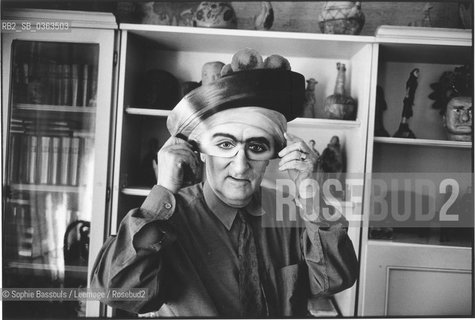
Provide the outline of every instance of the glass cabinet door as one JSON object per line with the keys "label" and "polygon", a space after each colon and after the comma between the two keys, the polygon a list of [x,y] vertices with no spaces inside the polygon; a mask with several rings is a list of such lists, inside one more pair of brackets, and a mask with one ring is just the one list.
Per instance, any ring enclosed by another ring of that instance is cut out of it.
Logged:
{"label": "glass cabinet door", "polygon": [[[92,34],[92,40],[57,41],[56,34],[38,36],[22,35],[7,41],[4,53],[8,50],[9,76],[8,104],[3,106],[2,112],[5,137],[4,189],[2,230],[3,270],[3,288],[87,288],[91,264],[104,239],[104,222],[106,218],[106,189],[112,82],[113,30],[108,37],[109,48],[104,48],[95,31],[84,31]],[[52,299],[37,301],[3,301],[3,314],[5,318],[18,318],[38,316],[66,318],[90,315],[98,312],[86,311],[89,302],[80,300],[70,301]],[[74,34],[60,34],[59,38],[73,38]],[[107,60],[103,57],[106,51],[110,54]]]}

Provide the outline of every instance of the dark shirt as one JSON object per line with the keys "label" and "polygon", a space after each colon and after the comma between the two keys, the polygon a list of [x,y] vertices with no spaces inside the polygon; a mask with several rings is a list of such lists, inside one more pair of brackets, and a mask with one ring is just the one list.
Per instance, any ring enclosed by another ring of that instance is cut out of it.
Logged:
{"label": "dark shirt", "polygon": [[[109,238],[104,245],[94,265],[91,286],[101,288],[149,288],[150,299],[146,301],[102,301],[112,306],[135,312],[142,313],[161,309],[158,314],[167,316],[241,317],[239,294],[239,263],[237,252],[239,221],[236,217],[238,209],[229,207],[216,196],[207,183],[182,189],[175,195],[160,186],[155,186],[140,208],[132,210],[121,222],[117,235]],[[276,216],[276,193],[263,187],[248,206],[244,208],[254,233],[261,265],[260,277],[269,316],[307,316],[307,299],[311,296],[331,294],[350,287],[355,281],[357,274],[357,262],[352,244],[346,233],[344,217],[333,223],[317,222],[304,222],[304,227],[277,221]],[[145,225],[153,226],[146,231]],[[140,237],[140,247],[136,237]]]}

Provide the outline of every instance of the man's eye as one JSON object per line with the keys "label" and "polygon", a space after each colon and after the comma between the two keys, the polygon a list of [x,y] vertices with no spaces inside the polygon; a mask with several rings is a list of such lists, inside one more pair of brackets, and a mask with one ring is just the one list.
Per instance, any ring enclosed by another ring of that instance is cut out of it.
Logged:
{"label": "man's eye", "polygon": [[267,147],[265,145],[257,144],[249,144],[248,148],[253,152],[255,153],[259,153],[267,151]]}
{"label": "man's eye", "polygon": [[231,142],[227,141],[223,142],[222,142],[218,144],[218,148],[219,147],[223,149],[230,149],[234,147],[234,146]]}

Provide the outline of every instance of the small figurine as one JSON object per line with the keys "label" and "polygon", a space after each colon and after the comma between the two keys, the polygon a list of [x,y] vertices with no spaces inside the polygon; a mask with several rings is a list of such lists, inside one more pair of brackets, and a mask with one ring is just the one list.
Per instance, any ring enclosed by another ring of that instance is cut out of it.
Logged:
{"label": "small figurine", "polygon": [[224,65],[224,63],[219,61],[216,61],[212,62],[208,62],[204,64],[202,68],[201,77],[202,85],[207,85],[212,82],[220,78],[221,76],[221,71]]}
{"label": "small figurine", "polygon": [[324,110],[326,118],[332,119],[351,120],[355,120],[356,116],[356,111],[357,105],[355,100],[351,97],[345,94],[345,75],[346,69],[345,64],[338,62],[337,67],[338,72],[335,85],[334,94],[327,97],[325,101]]}
{"label": "small figurine", "polygon": [[315,152],[315,154],[319,157],[320,157],[320,153],[319,152],[316,148],[315,145],[316,145],[316,141],[312,139],[310,141],[309,139],[309,144],[313,152]]}
{"label": "small figurine", "polygon": [[274,12],[272,7],[271,2],[261,2],[261,12],[255,17],[254,21],[255,29],[258,30],[270,30],[274,21]]}
{"label": "small figurine", "polygon": [[315,86],[315,85],[319,83],[313,78],[311,78],[306,81],[307,83],[307,87],[305,91],[305,96],[303,110],[303,117],[306,118],[313,118],[317,115],[316,110]]}
{"label": "small figurine", "polygon": [[417,20],[408,24],[408,26],[425,27],[432,27],[432,24],[430,16],[430,10],[433,8],[431,4],[427,2],[423,9],[423,17],[421,20]]}
{"label": "small figurine", "polygon": [[394,135],[394,137],[405,138],[415,138],[415,135],[409,127],[408,120],[412,117],[413,113],[413,109],[415,94],[418,84],[419,70],[420,69],[416,68],[411,71],[408,79],[406,83],[406,92],[405,96],[403,100],[403,105],[402,118],[399,127],[397,131]]}
{"label": "small figurine", "polygon": [[390,136],[386,129],[384,128],[383,117],[383,112],[388,109],[387,108],[387,104],[384,97],[384,92],[382,87],[381,86],[377,86],[376,97],[375,120],[375,127],[374,134],[375,136],[384,137],[388,137]]}
{"label": "small figurine", "polygon": [[[345,169],[344,166],[345,166],[343,153],[338,136],[333,136],[327,146],[323,151],[320,156],[318,162],[318,172],[323,173],[323,180],[330,178],[338,179],[339,181],[342,177],[342,174]],[[344,192],[345,191],[337,192],[331,189],[331,193],[336,197],[343,198]],[[320,184],[324,181],[319,181]]]}

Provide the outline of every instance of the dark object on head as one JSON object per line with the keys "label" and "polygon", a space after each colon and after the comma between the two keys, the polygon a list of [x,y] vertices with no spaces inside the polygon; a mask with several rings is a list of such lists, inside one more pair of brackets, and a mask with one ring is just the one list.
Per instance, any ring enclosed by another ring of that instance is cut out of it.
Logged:
{"label": "dark object on head", "polygon": [[181,100],[173,110],[167,121],[167,126],[172,136],[180,133],[187,137],[201,121],[220,111],[232,108],[251,106],[266,108],[282,113],[289,122],[294,119],[302,112],[305,87],[305,79],[301,74],[291,71],[275,69],[256,69],[231,73],[206,86],[202,86],[192,91]]}

